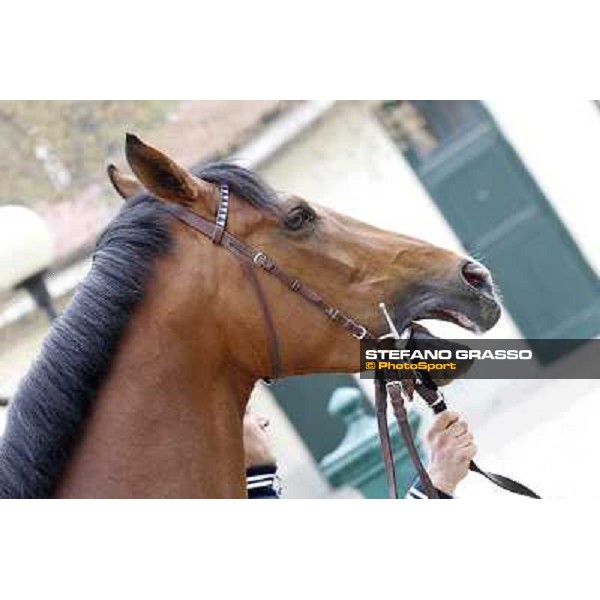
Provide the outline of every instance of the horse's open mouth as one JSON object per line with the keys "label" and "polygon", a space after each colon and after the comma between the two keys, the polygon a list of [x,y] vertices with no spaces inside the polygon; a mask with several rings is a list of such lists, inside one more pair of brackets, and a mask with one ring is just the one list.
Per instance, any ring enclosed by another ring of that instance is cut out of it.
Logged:
{"label": "horse's open mouth", "polygon": [[[444,321],[452,323],[471,332],[478,334],[482,333],[482,328],[466,315],[457,311],[448,309],[437,309],[426,312],[412,319],[412,324],[421,320],[432,319]],[[421,325],[419,326],[426,329]]]}
{"label": "horse's open mouth", "polygon": [[[498,304],[488,302],[483,305],[474,303],[463,311],[457,307],[436,306],[426,303],[409,311],[405,310],[395,315],[394,322],[400,334],[410,327],[412,331],[413,342],[418,349],[447,349],[451,350],[462,349],[468,349],[465,345],[437,336],[420,322],[424,320],[434,320],[448,322],[472,333],[480,334],[489,329],[496,323],[500,315],[500,308]],[[445,385],[453,379],[461,377],[471,367],[472,361],[462,361],[452,379],[435,379],[438,385]],[[460,339],[460,334],[453,339]]]}
{"label": "horse's open mouth", "polygon": [[[492,328],[497,322],[501,313],[500,306],[494,297],[480,295],[467,301],[462,298],[451,297],[443,299],[430,297],[401,307],[395,307],[393,320],[399,332],[403,332],[407,327],[412,326],[423,333],[427,332],[433,338],[437,337],[420,323],[427,320],[448,322],[474,334],[480,334]],[[454,339],[459,339],[461,334],[457,334]]]}

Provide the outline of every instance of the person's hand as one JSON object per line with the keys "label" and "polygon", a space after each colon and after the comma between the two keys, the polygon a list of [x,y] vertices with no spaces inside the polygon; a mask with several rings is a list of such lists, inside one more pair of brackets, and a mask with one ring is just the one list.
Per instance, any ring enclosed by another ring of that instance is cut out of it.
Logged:
{"label": "person's hand", "polygon": [[249,411],[244,415],[243,426],[243,439],[245,455],[245,465],[247,469],[252,467],[276,465],[276,459],[271,448],[270,440],[266,431],[269,425],[268,418]]}
{"label": "person's hand", "polygon": [[477,448],[473,440],[473,435],[469,432],[467,423],[463,421],[457,413],[449,411],[445,411],[436,417],[425,437],[427,443],[429,447],[431,457],[428,471],[434,487],[447,494],[452,495],[459,482],[467,475],[470,462],[475,456]]}

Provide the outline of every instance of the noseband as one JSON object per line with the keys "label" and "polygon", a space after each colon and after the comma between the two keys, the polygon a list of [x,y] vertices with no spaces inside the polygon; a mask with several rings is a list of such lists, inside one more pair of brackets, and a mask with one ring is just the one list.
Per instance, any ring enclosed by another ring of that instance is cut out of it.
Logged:
{"label": "noseband", "polygon": [[[214,224],[190,209],[178,204],[164,203],[163,208],[180,221],[209,238],[216,245],[223,246],[238,258],[241,267],[254,291],[263,315],[270,361],[270,374],[265,380],[278,378],[281,373],[280,348],[276,331],[265,296],[256,273],[258,267],[277,279],[290,290],[299,295],[323,313],[334,323],[346,331],[357,340],[380,340],[366,328],[327,302],[317,293],[298,279],[288,274],[274,263],[266,254],[246,244],[226,231],[229,208],[229,187],[222,182],[219,186],[219,202]],[[412,399],[412,392],[408,392],[405,380],[389,380],[378,376],[375,381],[375,391],[378,427],[390,498],[398,498],[394,463],[387,422],[388,395],[401,433],[424,490],[429,498],[439,498],[438,494],[419,456],[408,421],[405,402]],[[447,409],[442,393],[426,372],[411,372],[413,388],[425,401],[436,415]],[[484,476],[497,485],[517,494],[538,498],[536,494],[521,484],[502,476],[483,471],[472,461],[469,469]],[[383,306],[390,333],[382,338],[393,337],[398,343],[407,343],[407,339],[399,335]]]}

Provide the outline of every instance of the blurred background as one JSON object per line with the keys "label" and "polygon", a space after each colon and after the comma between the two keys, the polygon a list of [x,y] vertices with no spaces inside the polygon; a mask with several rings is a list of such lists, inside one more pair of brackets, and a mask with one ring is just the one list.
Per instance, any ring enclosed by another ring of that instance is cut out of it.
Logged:
{"label": "blurred background", "polygon": [[[261,174],[275,189],[288,190],[376,225],[474,255],[490,268],[503,295],[506,311],[489,338],[596,338],[600,332],[600,249],[597,226],[600,209],[600,107],[595,101],[546,99],[533,101],[12,101],[0,102],[0,397],[7,402],[39,348],[53,317],[62,310],[90,266],[89,258],[97,236],[122,204],[108,183],[104,167],[111,161],[124,168],[124,133],[131,130],[191,168],[209,159],[231,157]],[[464,414],[476,434],[482,467],[516,477],[546,497],[600,496],[600,482],[584,478],[600,454],[596,441],[596,416],[600,417],[600,386],[596,380],[552,380],[553,362],[574,360],[568,353],[545,365],[548,377],[537,381],[458,381],[446,391],[450,405]],[[345,375],[292,378],[269,387],[258,383],[251,401],[254,409],[269,415],[286,497],[384,497],[385,491],[369,382]],[[485,497],[503,493],[470,478],[461,488],[461,497]],[[469,337],[455,326],[434,322],[430,327],[438,336]],[[405,486],[413,476],[401,445],[395,440]],[[430,417],[416,404],[412,411],[413,426],[421,429]],[[5,407],[0,407],[0,431],[4,424]]]}

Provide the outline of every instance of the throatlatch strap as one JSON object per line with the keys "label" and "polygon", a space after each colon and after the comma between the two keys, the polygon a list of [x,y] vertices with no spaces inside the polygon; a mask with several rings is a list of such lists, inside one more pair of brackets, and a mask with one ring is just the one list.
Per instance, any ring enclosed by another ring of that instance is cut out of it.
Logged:
{"label": "throatlatch strap", "polygon": [[260,306],[262,312],[265,329],[266,339],[270,362],[271,371],[270,378],[275,379],[279,378],[281,371],[281,365],[279,343],[275,328],[268,306],[267,301],[257,276],[254,266],[250,263],[242,259],[239,262],[242,269],[252,286]]}

